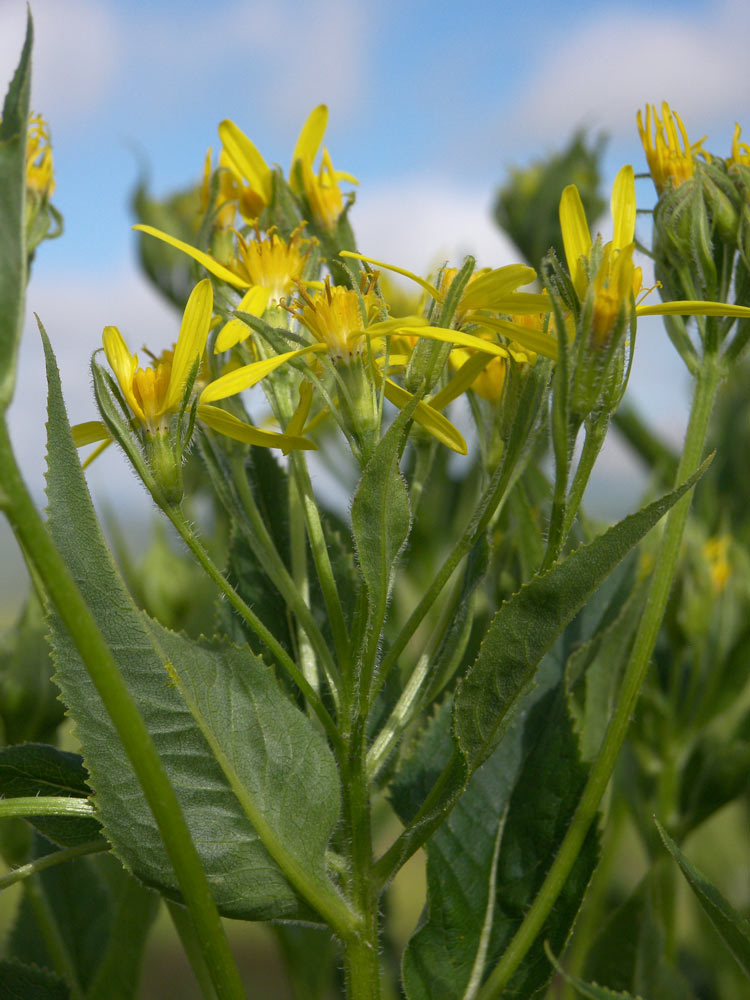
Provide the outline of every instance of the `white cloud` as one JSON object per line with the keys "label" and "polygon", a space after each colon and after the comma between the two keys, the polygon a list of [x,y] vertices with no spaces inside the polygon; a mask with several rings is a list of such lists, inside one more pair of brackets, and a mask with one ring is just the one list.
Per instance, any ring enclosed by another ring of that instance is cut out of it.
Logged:
{"label": "white cloud", "polygon": [[725,0],[702,11],[679,10],[645,16],[643,11],[603,13],[580,31],[573,26],[568,37],[556,33],[540,51],[527,81],[522,80],[509,128],[516,133],[541,134],[550,139],[567,135],[574,126],[604,127],[610,135],[633,135],[635,111],[649,102],[660,104],[664,98],[689,121],[690,135],[700,139],[703,121],[707,125],[723,116],[731,120],[747,111],[747,54],[750,41],[750,7],[745,0]]}
{"label": "white cloud", "polygon": [[[260,126],[295,135],[313,106],[325,100],[340,122],[352,118],[362,97],[367,67],[366,10],[345,0],[321,0],[313,5],[292,0],[237,0],[182,17],[166,8],[143,11],[136,21],[123,20],[120,30],[121,43],[138,92],[159,95],[159,112],[176,106],[183,114],[186,96],[202,85],[204,93],[200,100],[213,99],[222,116],[231,108],[241,109],[243,127]],[[200,53],[200,70],[197,74],[195,53]]]}
{"label": "white cloud", "polygon": [[[35,35],[33,55],[32,106],[55,124],[83,120],[103,105],[110,93],[118,71],[118,41],[117,24],[108,5],[92,0],[34,0],[32,11]],[[5,89],[17,65],[24,39],[27,7],[25,0],[4,0],[0,9],[0,85]]]}
{"label": "white cloud", "polygon": [[473,191],[437,177],[413,176],[379,186],[370,185],[350,212],[358,243],[364,253],[423,274],[446,260],[460,264],[467,253],[475,254],[480,266],[498,266],[517,261],[518,253],[491,220],[490,195],[486,192]]}

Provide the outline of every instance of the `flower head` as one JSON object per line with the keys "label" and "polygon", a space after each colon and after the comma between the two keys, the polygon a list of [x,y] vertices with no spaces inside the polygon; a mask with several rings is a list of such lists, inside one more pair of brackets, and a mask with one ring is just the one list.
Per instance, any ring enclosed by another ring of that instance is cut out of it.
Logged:
{"label": "flower head", "polygon": [[732,142],[732,150],[731,155],[727,162],[728,167],[738,164],[743,166],[750,167],[750,145],[740,141],[741,131],[741,126],[736,122]]}
{"label": "flower head", "polygon": [[26,152],[26,167],[27,187],[41,196],[48,197],[54,192],[55,184],[49,128],[42,116],[32,113],[29,117],[29,123]]}
{"label": "flower head", "polygon": [[212,288],[209,279],[204,279],[193,290],[186,306],[177,342],[173,350],[163,355],[152,365],[144,369],[139,367],[138,356],[131,353],[118,328],[113,326],[106,327],[103,334],[104,351],[125,399],[137,420],[144,425],[149,433],[161,433],[165,431],[168,416],[180,407],[187,382],[204,349],[210,326],[213,302]]}
{"label": "flower head", "polygon": [[633,262],[636,209],[633,167],[627,164],[619,170],[613,186],[611,205],[614,228],[613,240],[602,246],[600,238],[593,240],[578,191],[573,184],[564,189],[560,203],[560,219],[567,265],[579,303],[583,306],[589,295],[593,295],[592,312],[592,335],[594,342],[601,347],[622,317],[628,322],[631,316],[651,315],[750,316],[750,308],[719,302],[692,300],[680,300],[648,305],[642,304],[642,271]]}
{"label": "flower head", "polygon": [[[314,240],[301,237],[302,226],[298,227],[286,241],[271,228],[263,235],[258,231],[253,239],[246,239],[237,232],[237,251],[235,256],[225,264],[206,253],[153,227],[139,224],[133,228],[153,236],[191,256],[216,277],[236,288],[242,289],[245,293],[237,309],[261,317],[266,309],[294,291],[301,281]],[[229,349],[249,335],[249,328],[239,320],[232,320],[220,331],[215,350],[221,352]]]}
{"label": "flower head", "polygon": [[357,291],[332,284],[326,279],[324,290],[310,295],[300,287],[300,298],[293,313],[300,323],[306,327],[317,341],[326,345],[333,359],[347,361],[361,354],[366,343],[366,330],[374,318],[384,311],[384,306],[372,290],[367,288]]}
{"label": "flower head", "polygon": [[677,187],[693,176],[696,155],[703,154],[702,145],[706,137],[691,145],[684,125],[678,114],[671,109],[665,100],[662,104],[662,118],[658,115],[655,106],[646,105],[646,121],[644,126],[641,111],[637,112],[638,129],[644,148],[650,172],[659,195],[670,187]]}
{"label": "flower head", "polygon": [[589,294],[593,294],[592,315],[592,334],[594,342],[601,346],[606,342],[621,317],[628,321],[634,299],[641,292],[642,272],[633,262],[636,209],[633,167],[627,164],[618,173],[612,191],[611,206],[614,225],[614,239],[602,246],[600,238],[594,244],[585,216],[584,209],[577,189],[573,184],[566,187],[560,200],[560,220],[567,264],[579,302],[583,304]]}
{"label": "flower head", "polygon": [[323,146],[318,171],[314,170],[313,163],[322,143],[329,111],[325,105],[320,105],[311,112],[302,128],[293,155],[290,170],[290,187],[298,194],[304,193],[313,219],[322,229],[333,230],[344,209],[344,199],[338,183],[343,180],[357,185],[357,180],[351,175],[334,169],[328,150]]}
{"label": "flower head", "polygon": [[[172,415],[183,409],[187,392],[197,393],[196,417],[205,425],[235,440],[260,446],[303,449],[316,448],[312,442],[295,434],[275,433],[258,429],[213,404],[250,388],[287,361],[308,352],[310,347],[280,355],[235,369],[211,381],[203,379],[191,381],[204,352],[211,322],[213,303],[213,290],[209,279],[204,279],[193,289],[185,309],[177,342],[173,349],[164,352],[146,368],[140,368],[137,355],[131,353],[118,328],[111,326],[105,328],[103,335],[104,351],[127,405],[148,440],[157,438],[161,440],[169,433]],[[73,429],[77,446],[110,439],[109,429],[103,423],[89,422]]]}

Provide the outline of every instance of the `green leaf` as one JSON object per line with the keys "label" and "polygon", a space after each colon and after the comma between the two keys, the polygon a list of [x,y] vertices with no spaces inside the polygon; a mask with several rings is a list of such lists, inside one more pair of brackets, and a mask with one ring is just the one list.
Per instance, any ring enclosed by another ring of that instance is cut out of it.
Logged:
{"label": "green leaf", "polygon": [[[30,743],[19,746],[7,747],[0,750],[0,798],[11,798],[25,796],[67,796],[87,798],[92,794],[87,782],[88,776],[79,755],[63,751],[51,746]],[[64,847],[74,847],[97,839],[102,828],[96,819],[83,817],[40,817],[30,817],[28,821],[50,840]]]}
{"label": "green leaf", "polygon": [[[46,920],[53,923],[71,963],[73,973],[90,1000],[132,1000],[137,994],[143,949],[158,906],[158,896],[144,888],[109,854],[92,858],[82,858],[44,870],[35,877],[34,895],[24,894],[9,941],[10,952],[15,959],[53,970],[53,964],[45,943],[45,927],[38,923],[38,913],[43,910]],[[37,837],[34,855],[39,858],[51,852],[49,846]]]}
{"label": "green leaf", "polygon": [[475,663],[458,688],[454,710],[454,730],[456,739],[471,772],[487,759],[499,742],[512,712],[533,682],[535,671],[545,652],[590,596],[626,555],[697,480],[707,467],[705,462],[695,475],[673,491],[612,527],[589,544],[578,549],[545,573],[534,577],[503,605],[492,620]]}
{"label": "green leaf", "polygon": [[[546,693],[529,713],[523,733],[523,762],[510,800],[498,865],[496,906],[491,944],[488,954],[488,968],[498,960],[517,931],[540,888],[570,824],[588,775],[588,767],[581,762],[577,738],[568,713],[563,688],[559,687]],[[508,986],[509,995],[532,997],[545,987],[552,971],[543,950],[543,941],[548,940],[556,953],[563,950],[599,857],[599,833],[595,823],[589,831],[569,876],[537,939]]]}
{"label": "green leaf", "polygon": [[721,893],[686,857],[655,818],[656,825],[664,843],[681,870],[707,916],[747,976],[750,977],[750,922],[743,918],[729,903]]}
{"label": "green leaf", "polygon": [[[263,843],[287,848],[293,830],[297,853],[290,858],[319,887],[323,881],[323,852],[339,809],[338,775],[329,749],[311,722],[283,697],[271,671],[247,649],[192,643],[149,621],[133,604],[106,548],[76,455],[60,392],[59,376],[49,344],[45,341],[49,387],[48,462],[49,529],[117,660],[119,668],[153,738],[175,790],[220,909],[226,915],[252,919],[309,916]],[[58,681],[73,718],[96,796],[97,813],[116,854],[143,880],[172,898],[179,898],[176,879],[139,784],[95,688],[65,628],[55,614],[49,618]],[[266,823],[262,841],[237,793],[252,801]],[[187,694],[201,715],[199,726],[184,698]]]}
{"label": "green leaf", "polygon": [[[427,854],[428,909],[426,919],[410,940],[403,959],[403,987],[409,1000],[432,998],[443,1000],[463,996],[472,978],[483,972],[495,905],[498,849],[505,822],[508,800],[520,765],[521,751],[519,735],[520,726],[516,725],[487,763],[473,777],[448,818],[426,844]],[[423,764],[437,752],[437,762],[451,753],[449,701],[442,706],[429,729],[419,756]],[[399,813],[405,817],[414,809],[404,808],[404,795],[411,793],[418,800],[425,790],[408,778],[416,763],[412,760],[408,769],[402,769],[393,796]]]}
{"label": "green leaf", "polygon": [[0,960],[0,995],[5,1000],[70,1000],[70,989],[65,982],[45,969],[27,965],[11,960]]}
{"label": "green leaf", "polygon": [[352,504],[352,527],[361,571],[367,589],[371,612],[378,619],[384,614],[394,575],[397,559],[407,540],[411,525],[411,513],[407,488],[398,466],[398,460],[407,421],[412,414],[416,401],[405,408],[393,423],[380,442],[364,470]]}
{"label": "green leaf", "polygon": [[566,671],[571,679],[583,675],[581,686],[583,690],[583,703],[576,721],[580,736],[582,760],[591,761],[597,756],[609,722],[622,675],[643,610],[647,580],[626,597],[618,591],[613,602],[619,613],[615,621],[597,632],[594,638],[574,652],[568,661]]}
{"label": "green leaf", "polygon": [[[409,1000],[471,997],[510,940],[534,897],[576,807],[588,769],[582,765],[560,683],[569,645],[562,638],[542,663],[539,687],[526,696],[518,713],[491,757],[475,772],[448,818],[427,842],[428,910],[422,924],[410,941],[403,960],[404,987]],[[451,753],[450,702],[446,702],[437,713],[414,756],[403,765],[392,788],[392,801],[400,818],[408,822]],[[597,859],[597,834],[591,833],[573,873],[546,924],[540,939],[550,938],[562,949],[579,907],[584,890]],[[513,996],[532,996],[549,978],[550,967],[537,943],[513,980]]]}
{"label": "green leaf", "polygon": [[15,382],[17,354],[22,332],[27,274],[26,245],[26,154],[33,33],[32,19],[29,12],[25,41],[19,63],[5,99],[0,126],[0,413],[4,412],[12,399]]}
{"label": "green leaf", "polygon": [[721,808],[750,789],[750,742],[728,732],[719,737],[707,734],[697,740],[681,774],[679,835],[681,839]]}
{"label": "green leaf", "polygon": [[570,974],[561,966],[552,953],[548,946],[545,946],[545,950],[557,973],[570,985],[575,989],[577,994],[587,1000],[643,1000],[639,997],[635,997],[629,992],[616,992],[595,983],[588,983]]}
{"label": "green leaf", "polygon": [[689,1000],[693,995],[689,985],[666,957],[665,930],[658,916],[658,904],[660,889],[658,868],[652,868],[622,905],[607,916],[590,945],[584,969],[586,979],[606,986],[613,991],[626,991],[655,1000]]}

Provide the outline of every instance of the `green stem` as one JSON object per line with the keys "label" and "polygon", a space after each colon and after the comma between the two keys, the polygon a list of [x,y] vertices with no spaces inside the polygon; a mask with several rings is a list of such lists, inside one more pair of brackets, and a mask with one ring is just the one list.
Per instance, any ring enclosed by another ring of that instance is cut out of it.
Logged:
{"label": "green stem", "polygon": [[582,451],[579,459],[565,506],[562,529],[562,544],[565,544],[582,501],[593,467],[605,440],[608,423],[608,419],[599,418],[591,427],[587,426]]}
{"label": "green stem", "polygon": [[177,903],[167,900],[166,905],[172,921],[201,991],[201,995],[207,1000],[217,1000],[209,970],[206,964],[200,942],[189,914],[185,908]]}
{"label": "green stem", "polygon": [[432,834],[443,822],[452,810],[461,791],[465,787],[467,774],[465,760],[456,748],[451,757],[434,784],[416,815],[393,843],[375,863],[372,870],[374,884],[379,890],[386,886],[397,872],[405,863],[429,838]]}
{"label": "green stem", "polygon": [[350,647],[347,627],[326,544],[323,528],[304,456],[296,451],[291,454],[291,466],[304,512],[309,541],[328,616],[340,669],[343,677],[350,675]]}
{"label": "green stem", "polygon": [[[0,878],[0,891],[39,872],[80,857],[110,850],[110,846],[103,838],[73,847],[59,850],[13,869],[9,874]],[[30,815],[27,811],[24,815]]]}
{"label": "green stem", "polygon": [[[644,612],[624,676],[613,715],[573,819],[553,864],[533,904],[500,961],[479,993],[477,1000],[490,1000],[500,996],[540,932],[571,871],[607,787],[629,725],[649,664],[668,599],[675,571],[691,497],[689,492],[673,507],[668,516]],[[715,358],[708,355],[698,372],[684,448],[677,473],[677,483],[682,482],[698,469],[703,451],[714,401],[722,374]]]}
{"label": "green stem", "polygon": [[341,750],[341,738],[334,722],[322,701],[282,645],[242,599],[213,562],[202,544],[193,532],[179,508],[164,504],[163,509],[187,546],[193,553],[210,578],[224,594],[235,609],[267,647],[280,665],[298,686],[322,723],[334,746]]}
{"label": "green stem", "polygon": [[563,546],[565,537],[564,528],[566,522],[567,488],[572,452],[572,446],[568,438],[563,447],[557,447],[558,443],[555,439],[555,481],[549,525],[547,546],[544,559],[540,567],[540,573],[551,567],[557,559]]}
{"label": "green stem", "polygon": [[93,805],[87,798],[54,796],[0,798],[0,819],[10,817],[45,816],[57,815],[62,816],[95,817],[95,811]]}
{"label": "green stem", "polygon": [[366,769],[366,746],[364,730],[364,719],[360,718],[355,726],[350,745],[349,766],[345,768],[342,784],[345,791],[345,806],[350,834],[351,868],[349,887],[352,900],[364,919],[364,926],[359,934],[350,936],[344,943],[344,957],[347,997],[351,1000],[381,1000],[381,976],[379,962],[379,922],[377,893],[372,874],[373,862],[371,816],[371,806]]}
{"label": "green stem", "polygon": [[[259,547],[257,553],[265,571],[304,630],[327,677],[334,697],[336,693],[335,679],[338,675],[337,667],[322,633],[318,627],[306,602],[295,581],[286,568],[258,508],[248,482],[244,464],[236,459],[232,463],[232,471],[238,497]],[[302,553],[295,557],[296,547],[299,543],[297,537],[297,528],[304,530],[304,523],[292,509],[292,504],[298,505],[298,497],[290,484],[290,531],[292,535],[292,557],[296,567],[296,561],[304,559],[303,565],[306,573],[306,554],[303,547]],[[312,687],[317,690],[310,680]]]}
{"label": "green stem", "polygon": [[245,996],[207,879],[177,798],[143,719],[119,671],[115,660],[60,554],[50,538],[21,478],[4,421],[0,421],[0,466],[3,470],[6,513],[30,560],[41,576],[50,602],[63,620],[110,717],[142,788],[159,830],[182,892],[202,941],[205,955],[220,1000],[240,1000]]}
{"label": "green stem", "polygon": [[412,613],[381,663],[377,678],[377,686],[372,696],[380,689],[408,643],[461,562],[490,523],[494,514],[504,499],[515,467],[515,461],[511,460],[508,452],[494,474],[473,515],[469,524],[444,562],[433,581]]}

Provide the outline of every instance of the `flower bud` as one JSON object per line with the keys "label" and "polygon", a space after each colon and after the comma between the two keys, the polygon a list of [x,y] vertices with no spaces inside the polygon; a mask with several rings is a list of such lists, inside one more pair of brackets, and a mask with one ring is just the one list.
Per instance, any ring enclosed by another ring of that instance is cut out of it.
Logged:
{"label": "flower bud", "polygon": [[145,434],[145,446],[147,462],[152,472],[157,485],[162,492],[166,503],[175,506],[181,502],[184,490],[182,472],[182,458],[177,452],[167,432],[158,432]]}

